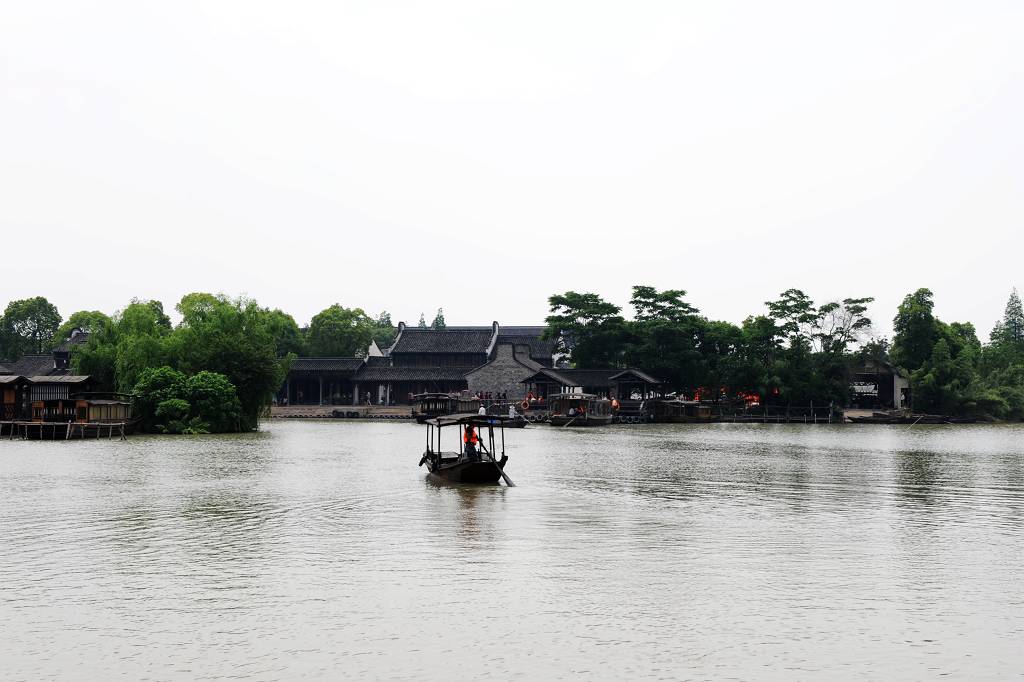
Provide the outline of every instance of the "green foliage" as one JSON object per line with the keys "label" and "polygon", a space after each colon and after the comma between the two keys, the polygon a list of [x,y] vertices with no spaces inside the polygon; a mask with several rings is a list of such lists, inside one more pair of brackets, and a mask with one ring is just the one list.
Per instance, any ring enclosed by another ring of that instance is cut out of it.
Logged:
{"label": "green foliage", "polygon": [[187,394],[186,385],[187,377],[182,373],[168,366],[145,368],[140,374],[137,384],[133,387],[135,414],[141,418],[144,429],[152,431],[156,424],[157,409],[160,404],[172,400],[181,400],[187,403],[185,399]]}
{"label": "green foliage", "polygon": [[0,358],[14,360],[26,354],[38,354],[50,351],[54,343],[54,339],[61,322],[61,317],[56,307],[43,297],[38,296],[32,298],[12,301],[8,304],[0,321]]}
{"label": "green foliage", "polygon": [[685,301],[686,291],[679,289],[661,291],[649,286],[634,286],[631,301],[635,318],[627,321],[620,314],[620,308],[591,293],[568,292],[551,297],[547,336],[558,339],[577,368],[637,367],[652,372],[667,382],[669,388],[687,395],[696,394],[733,396],[752,391],[780,402],[796,404],[846,402],[850,395],[848,348],[871,326],[865,312],[872,298],[850,298],[816,307],[808,296],[796,288],[783,292],[778,300],[767,303],[769,315],[747,318],[741,328],[728,322],[709,320],[699,314],[698,308]]}
{"label": "green foliage", "polygon": [[855,342],[861,335],[871,328],[872,321],[866,316],[868,305],[875,300],[871,296],[862,298],[847,298],[839,302],[828,302],[818,308],[818,317],[815,321],[816,329],[813,334],[820,350],[827,353],[845,353],[851,343]]}
{"label": "green foliage", "polygon": [[367,348],[373,338],[374,322],[361,308],[350,309],[334,304],[313,317],[308,331],[308,345],[310,354],[315,357],[348,357],[365,354]]}
{"label": "green foliage", "polygon": [[946,323],[934,317],[931,291],[921,289],[905,298],[894,321],[897,333],[892,350],[893,360],[910,371],[913,410],[920,412],[977,417],[991,417],[1003,419],[1024,419],[1024,353],[1015,339],[1015,327],[1024,325],[1019,298],[1014,290],[1009,300],[1004,318],[995,328],[989,346],[982,346],[971,323]]}
{"label": "green foliage", "polygon": [[99,325],[92,333],[86,344],[73,348],[72,363],[76,373],[92,375],[96,390],[116,390],[129,393],[135,385],[143,369],[162,365],[166,363],[165,340],[172,330],[159,302],[133,300],[128,306],[115,314],[110,323]]}
{"label": "green foliage", "polygon": [[431,327],[435,329],[444,329],[446,326],[443,310],[442,308],[439,308],[432,322]]}
{"label": "green foliage", "polygon": [[699,310],[681,299],[688,293],[684,290],[666,290],[660,293],[653,287],[641,285],[634,286],[631,304],[635,311],[635,321],[642,322],[655,320],[677,322],[686,320],[698,314]]}
{"label": "green foliage", "polygon": [[190,377],[170,367],[164,366],[144,370],[134,391],[136,395],[136,409],[146,428],[163,433],[192,433],[231,432],[240,430],[243,419],[241,407],[235,388],[225,376],[214,372],[202,371]]}
{"label": "green foliage", "polygon": [[621,367],[624,359],[627,329],[619,307],[604,300],[596,294],[570,291],[563,294],[551,296],[549,300],[551,314],[545,319],[548,327],[545,336],[556,340],[556,350],[568,354],[572,363],[577,367]]}
{"label": "green foliage", "polygon": [[934,305],[931,291],[922,287],[912,294],[908,294],[900,305],[896,316],[893,321],[895,333],[891,354],[893,360],[896,365],[912,372],[923,366],[930,357],[938,337],[938,328],[933,313]]}
{"label": "green foliage", "polygon": [[216,432],[226,432],[239,431],[242,421],[242,407],[236,392],[235,386],[222,374],[208,371],[201,371],[187,379],[185,386],[193,416],[200,418],[207,424],[207,429]]}
{"label": "green foliage", "polygon": [[423,315],[422,311],[417,325],[419,329],[420,328],[427,328],[428,325],[427,325],[424,314]]}
{"label": "green foliage", "polygon": [[812,300],[803,292],[797,289],[788,289],[780,295],[778,300],[765,302],[769,310],[769,317],[777,322],[780,333],[789,339],[791,345],[809,344],[812,332],[810,331],[820,318],[820,315],[814,306]]}
{"label": "green foliage", "polygon": [[[138,407],[149,428],[155,428],[154,416],[158,402],[172,398],[189,401],[200,418],[205,429],[219,432],[255,428],[260,414],[281,384],[291,355],[280,359],[279,353],[293,349],[299,332],[290,316],[261,308],[253,301],[196,293],[184,296],[178,306],[183,321],[173,330],[159,302],[135,300],[114,316],[112,323],[91,335],[87,343],[74,349],[72,361],[76,371],[94,376],[97,389],[139,392]],[[216,372],[231,388],[208,377]],[[199,428],[199,423],[181,428]]]}
{"label": "green foliage", "polygon": [[292,316],[277,309],[266,312],[265,322],[267,329],[274,341],[276,357],[282,358],[290,355],[302,357],[307,355],[307,346],[305,337]]}
{"label": "green foliage", "polygon": [[277,357],[276,340],[273,335],[269,312],[248,299],[233,299],[205,294],[190,294],[177,306],[183,320],[167,338],[164,345],[170,364],[186,374],[194,374],[206,370],[223,374],[236,389],[241,406],[242,428],[255,428],[261,413],[283,381],[288,362]]}
{"label": "green foliage", "polygon": [[374,321],[373,335],[373,339],[377,344],[379,348],[384,349],[390,347],[393,343],[397,335],[397,330],[394,326],[390,314],[386,311],[382,311]]}
{"label": "green foliage", "polygon": [[69,316],[59,328],[55,334],[54,339],[57,343],[69,338],[76,328],[91,334],[103,331],[113,324],[113,320],[103,312],[97,311],[78,311]]}

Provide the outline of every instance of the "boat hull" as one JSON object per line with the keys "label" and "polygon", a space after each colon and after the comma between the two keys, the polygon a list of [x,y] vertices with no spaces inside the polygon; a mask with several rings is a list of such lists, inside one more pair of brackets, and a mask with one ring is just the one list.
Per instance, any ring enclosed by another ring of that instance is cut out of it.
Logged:
{"label": "boat hull", "polygon": [[563,415],[552,415],[548,422],[553,426],[604,426],[612,423],[612,415],[575,417],[571,417]]}
{"label": "boat hull", "polygon": [[690,416],[684,416],[680,415],[672,416],[664,416],[654,415],[651,422],[658,423],[713,423],[721,420],[720,416],[713,416],[705,418]]}
{"label": "boat hull", "polygon": [[430,474],[447,481],[458,483],[497,483],[501,477],[501,472],[494,461],[480,461],[478,462],[461,462],[453,464],[446,464],[430,469]]}

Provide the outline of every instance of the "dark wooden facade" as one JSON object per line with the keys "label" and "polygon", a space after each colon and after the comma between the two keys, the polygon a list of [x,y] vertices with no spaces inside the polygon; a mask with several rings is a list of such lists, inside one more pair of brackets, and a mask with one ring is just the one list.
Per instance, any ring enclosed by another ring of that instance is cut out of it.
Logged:
{"label": "dark wooden facade", "polygon": [[547,400],[558,394],[569,393],[583,393],[622,400],[639,399],[661,396],[662,382],[651,375],[637,369],[586,370],[582,369],[544,368],[523,381],[535,397]]}
{"label": "dark wooden facade", "polygon": [[363,358],[300,358],[295,361],[278,396],[279,404],[402,404],[410,404],[413,395],[424,393],[455,393],[467,390],[467,373],[493,360],[500,339],[516,343],[532,357],[538,356],[537,366],[551,366],[554,343],[541,338],[544,327],[511,327],[504,330],[496,322],[487,327],[450,327],[442,329],[410,327],[400,323],[394,343],[380,355]]}

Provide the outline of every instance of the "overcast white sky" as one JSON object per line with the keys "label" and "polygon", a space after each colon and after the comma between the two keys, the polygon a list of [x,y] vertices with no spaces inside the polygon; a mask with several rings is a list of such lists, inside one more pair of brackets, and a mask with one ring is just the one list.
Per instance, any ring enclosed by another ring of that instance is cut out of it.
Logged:
{"label": "overcast white sky", "polygon": [[292,313],[300,324],[334,301],[413,322],[443,305],[449,324],[541,322],[549,294],[570,289],[593,291],[624,305],[635,282],[683,290],[710,317],[738,322],[785,288],[799,287],[817,300],[875,295],[872,317],[886,334],[900,299],[918,286],[933,288],[940,317],[975,322],[984,339],[1013,286],[1024,286],[1021,224],[1024,205],[1024,3],[1016,2],[433,2],[7,2],[0,11],[0,304],[44,294],[66,315],[78,309],[118,310],[133,296],[163,300],[168,308],[190,290],[244,294]]}

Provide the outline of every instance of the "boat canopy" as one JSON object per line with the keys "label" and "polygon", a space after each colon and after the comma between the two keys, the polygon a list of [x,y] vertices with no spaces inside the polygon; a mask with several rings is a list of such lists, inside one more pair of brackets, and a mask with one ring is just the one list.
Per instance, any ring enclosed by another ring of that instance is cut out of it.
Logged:
{"label": "boat canopy", "polygon": [[474,413],[461,413],[441,416],[425,421],[427,425],[439,427],[458,425],[491,426],[496,426],[501,425],[510,420],[508,416],[485,415],[481,415]]}

